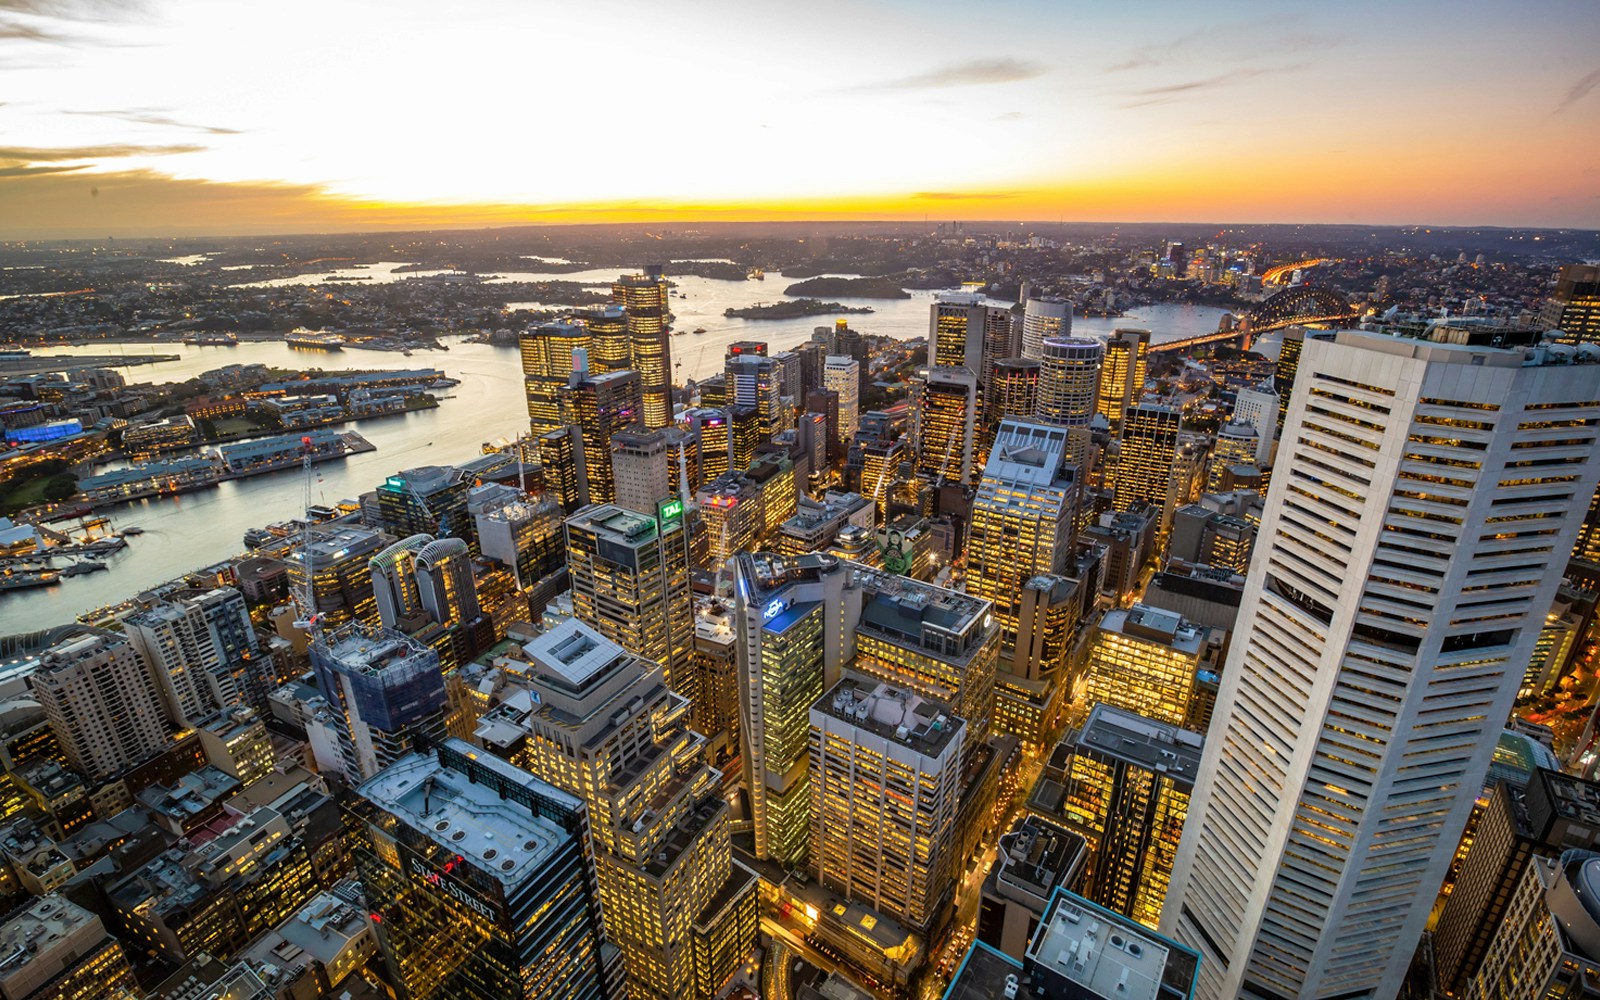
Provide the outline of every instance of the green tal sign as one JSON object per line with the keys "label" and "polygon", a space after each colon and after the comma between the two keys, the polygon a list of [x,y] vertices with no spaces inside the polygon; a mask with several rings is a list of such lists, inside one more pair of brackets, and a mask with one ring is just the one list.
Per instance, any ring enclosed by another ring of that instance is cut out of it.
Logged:
{"label": "green tal sign", "polygon": [[679,497],[663,501],[658,504],[658,519],[663,525],[680,520],[684,511],[684,503]]}

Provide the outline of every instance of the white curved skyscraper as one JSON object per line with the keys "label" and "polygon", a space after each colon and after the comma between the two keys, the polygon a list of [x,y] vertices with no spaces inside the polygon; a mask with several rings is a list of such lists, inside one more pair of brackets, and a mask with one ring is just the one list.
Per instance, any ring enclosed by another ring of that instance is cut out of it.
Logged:
{"label": "white curved skyscraper", "polygon": [[1043,360],[1044,340],[1054,337],[1070,337],[1072,325],[1072,304],[1067,300],[1056,297],[1028,298],[1025,305],[1022,327],[1021,357],[1032,360]]}

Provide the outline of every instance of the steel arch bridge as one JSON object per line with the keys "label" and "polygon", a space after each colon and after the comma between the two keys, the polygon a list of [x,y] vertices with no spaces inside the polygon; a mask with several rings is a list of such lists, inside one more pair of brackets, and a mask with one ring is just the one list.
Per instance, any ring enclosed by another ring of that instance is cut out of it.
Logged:
{"label": "steel arch bridge", "polygon": [[1296,287],[1275,294],[1259,303],[1244,316],[1241,326],[1248,331],[1249,339],[1253,340],[1263,334],[1294,325],[1316,322],[1331,322],[1352,320],[1358,315],[1359,307],[1349,305],[1341,295],[1323,288]]}

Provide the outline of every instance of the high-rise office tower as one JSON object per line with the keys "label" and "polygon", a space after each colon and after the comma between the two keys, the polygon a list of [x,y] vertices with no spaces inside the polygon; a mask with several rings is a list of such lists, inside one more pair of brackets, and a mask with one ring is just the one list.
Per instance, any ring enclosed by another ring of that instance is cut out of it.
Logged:
{"label": "high-rise office tower", "polygon": [[1567,264],[1560,268],[1555,291],[1546,301],[1540,315],[1540,323],[1546,330],[1554,329],[1562,331],[1561,341],[1572,344],[1587,343],[1600,343],[1600,264]]}
{"label": "high-rise office tower", "polygon": [[847,443],[853,440],[859,426],[860,376],[860,362],[846,356],[830,355],[824,361],[824,388],[838,395],[838,424],[841,441]]}
{"label": "high-rise office tower", "polygon": [[1159,921],[1204,747],[1201,735],[1103,703],[1094,705],[1082,726],[1065,737],[1050,767],[1060,760],[1060,820],[1087,840],[1091,857],[1078,891],[1093,901],[1153,928]]}
{"label": "high-rise office tower", "polygon": [[332,709],[335,746],[328,748],[343,770],[346,781],[353,785],[370,778],[411,751],[417,735],[436,740],[445,735],[446,690],[438,654],[403,632],[355,623],[319,635],[310,647],[310,657],[317,684]]}
{"label": "high-rise office tower", "polygon": [[806,856],[811,823],[811,799],[808,774],[809,708],[831,684],[854,652],[854,633],[849,624],[859,615],[860,591],[851,585],[848,565],[830,556],[813,554],[792,558],[743,551],[734,558],[736,576],[734,620],[738,668],[741,753],[750,796],[756,856],[797,866]]}
{"label": "high-rise office tower", "polygon": [[1068,445],[1066,429],[1020,420],[1003,421],[983,473],[973,505],[968,544],[968,591],[993,603],[995,616],[1001,627],[1002,661],[1009,664],[1016,644],[1017,612],[1023,581],[1040,573],[1060,573],[1072,548],[1072,521],[1078,489],[1075,470],[1067,461]]}
{"label": "high-rise office tower", "polygon": [[1600,883],[1600,855],[1587,851],[1572,851],[1554,859],[1537,859],[1530,864],[1513,890],[1506,919],[1489,943],[1478,972],[1461,995],[1467,1000],[1497,1000],[1510,997],[1581,998],[1596,995],[1595,985],[1600,976],[1600,906],[1595,903],[1595,886]]}
{"label": "high-rise office tower", "polygon": [[659,266],[646,267],[643,274],[621,276],[613,287],[613,300],[625,308],[632,369],[638,372],[643,407],[641,421],[648,430],[669,426],[673,417],[671,352],[670,348],[668,286]]}
{"label": "high-rise office tower", "polygon": [[[590,327],[583,323],[544,323],[522,332],[518,338],[531,433],[535,437],[563,426],[559,403],[559,393],[579,364],[578,359],[587,355],[593,343]],[[596,365],[596,371],[608,371],[612,369]]]}
{"label": "high-rise office tower", "polygon": [[538,435],[537,450],[545,490],[559,501],[565,510],[572,511],[586,504],[581,468],[581,437],[576,427],[567,426]]}
{"label": "high-rise office tower", "polygon": [[419,627],[423,620],[424,612],[416,574],[416,560],[419,550],[434,540],[431,534],[416,534],[389,545],[369,561],[375,600],[381,624],[387,628],[409,631]]}
{"label": "high-rise office tower", "polygon": [[44,651],[31,681],[33,695],[42,706],[70,767],[98,786],[155,757],[167,749],[170,739],[162,708],[162,692],[152,670],[130,642],[108,636],[90,635],[72,639]]}
{"label": "high-rise office tower", "polygon": [[1032,420],[1037,412],[1041,362],[1024,359],[1004,359],[996,362],[993,392],[987,391],[984,399],[986,420],[991,425],[997,425],[1002,419],[1013,417]]}
{"label": "high-rise office tower", "polygon": [[1173,408],[1154,404],[1139,404],[1128,408],[1124,415],[1116,460],[1111,472],[1114,511],[1127,511],[1139,504],[1150,504],[1161,512],[1158,531],[1165,533],[1182,489],[1178,473],[1179,433],[1181,429],[1181,412]]}
{"label": "high-rise office tower", "polygon": [[380,522],[375,526],[399,539],[417,534],[431,534],[437,537],[463,537],[475,551],[474,525],[467,509],[467,495],[475,480],[462,468],[451,466],[423,466],[404,470],[388,477],[376,488]]}
{"label": "high-rise office tower", "polygon": [[1281,398],[1269,382],[1262,385],[1239,390],[1236,396],[1232,419],[1234,423],[1248,425],[1254,428],[1257,435],[1255,463],[1259,468],[1268,468],[1272,463],[1273,446],[1276,440],[1281,408]]}
{"label": "high-rise office tower", "polygon": [[929,352],[928,363],[930,367],[966,367],[975,372],[983,371],[984,346],[988,308],[980,295],[968,292],[939,294],[930,306]]}
{"label": "high-rise office tower", "polygon": [[1069,443],[1069,461],[1083,469],[1088,468],[1090,444],[1090,424],[1096,414],[1098,392],[1105,347],[1098,339],[1062,337],[1047,337],[1042,343],[1041,350],[1035,419],[1041,422],[1070,428]]}
{"label": "high-rise office tower", "polygon": [[1220,428],[1215,438],[1208,471],[1206,487],[1209,492],[1224,492],[1227,488],[1229,470],[1238,467],[1256,468],[1256,459],[1260,449],[1261,439],[1254,427],[1248,424],[1229,423]]}
{"label": "high-rise office tower", "polygon": [[1126,409],[1141,399],[1146,378],[1150,333],[1143,330],[1118,329],[1106,342],[1098,396],[1098,411],[1115,426],[1120,422]]}
{"label": "high-rise office tower", "polygon": [[[574,310],[573,320],[588,331],[587,353],[589,370],[597,374],[607,374],[632,368],[631,350],[626,309],[615,305]],[[567,369],[563,376],[572,370],[569,356]]]}
{"label": "high-rise office tower", "polygon": [[1306,341],[1263,520],[1162,925],[1205,954],[1200,997],[1389,996],[1397,990],[1489,764],[1496,732],[1507,717],[1600,466],[1591,422],[1600,418],[1593,365],[1565,364],[1544,350],[1512,351],[1340,332],[1331,339]]}
{"label": "high-rise office tower", "polygon": [[820,883],[914,928],[927,929],[954,888],[958,851],[956,834],[967,723],[943,704],[925,699],[914,691],[880,682],[846,677],[809,708],[810,864]]}
{"label": "high-rise office tower", "polygon": [[868,340],[866,335],[849,327],[846,319],[842,317],[836,320],[829,342],[831,346],[827,354],[849,357],[858,363],[858,398],[865,394],[870,377],[871,361]]}
{"label": "high-rise office tower", "polygon": [[799,401],[804,401],[810,393],[823,387],[822,375],[824,360],[829,352],[827,344],[811,341],[796,346],[793,350],[799,372],[800,394],[795,398]]}
{"label": "high-rise office tower", "polygon": [[623,992],[614,946],[605,939],[585,807],[580,799],[456,738],[399,758],[360,785],[346,807],[356,836],[355,861],[381,952],[401,1000],[616,1000]]}
{"label": "high-rise office tower", "polygon": [[916,422],[916,473],[940,484],[953,483],[965,486],[971,479],[978,400],[978,379],[970,368],[929,368],[920,385],[915,387],[917,401],[913,409]]}
{"label": "high-rise office tower", "polygon": [[614,504],[585,508],[566,522],[566,546],[574,615],[620,646],[663,667],[669,686],[692,701],[695,696],[692,665],[694,616],[690,583],[687,532],[682,510],[664,510],[659,517],[627,510]]}
{"label": "high-rise office tower", "polygon": [[1592,850],[1600,836],[1600,784],[1539,767],[1526,782],[1503,780],[1495,784],[1471,836],[1471,842],[1435,925],[1432,948],[1437,987],[1450,996],[1462,996],[1475,978],[1494,939],[1507,924],[1510,904],[1530,867],[1540,858],[1555,858],[1570,850]]}
{"label": "high-rise office tower", "polygon": [[999,649],[997,624],[993,621],[990,602],[969,595],[882,571],[856,568],[861,596],[859,621],[855,625],[856,672],[940,703],[967,720],[969,750],[987,738],[994,709],[994,688]]}
{"label": "high-rise office tower", "polygon": [[1022,323],[1020,357],[1027,360],[1043,361],[1044,356],[1044,342],[1048,339],[1067,338],[1071,336],[1072,320],[1072,304],[1065,299],[1047,296],[1038,298],[1029,298],[1025,303]]}
{"label": "high-rise office tower", "polygon": [[1203,646],[1201,631],[1178,614],[1136,603],[1132,608],[1109,610],[1096,626],[1088,663],[1086,701],[1090,704],[1105,704],[1128,710],[1169,725],[1181,725],[1188,714],[1190,698]]}
{"label": "high-rise office tower", "polygon": [[314,610],[321,618],[324,629],[355,621],[376,624],[380,622],[369,562],[390,540],[385,534],[354,527],[341,526],[331,530],[311,530],[309,546],[298,545],[283,558],[287,562],[290,594],[305,595],[307,575],[311,578]]}
{"label": "high-rise office tower", "polygon": [[[720,790],[721,775],[705,762],[705,738],[689,729],[689,700],[667,688],[660,666],[630,653],[581,622],[568,619],[527,644],[522,651],[529,665],[520,681],[529,696],[512,698],[485,716],[477,732],[484,745],[587,803],[606,930],[621,949],[631,996],[645,1000],[714,997],[696,984],[696,951],[732,954],[734,966],[755,945],[755,875],[732,864],[729,807]],[[733,923],[712,937],[746,934],[742,947],[720,947],[697,938],[695,925],[718,924],[718,911]],[[744,897],[742,906],[725,907],[722,894]],[[716,988],[734,971],[730,965],[714,976]]]}
{"label": "high-rise office tower", "polygon": [[512,570],[519,589],[527,589],[565,564],[564,512],[557,496],[547,492],[539,497],[513,501],[500,507],[486,510],[476,516],[477,531],[485,557]]}
{"label": "high-rise office tower", "polygon": [[727,412],[721,408],[702,408],[689,409],[685,415],[689,427],[696,440],[701,486],[730,470],[729,460],[730,432]]}
{"label": "high-rise office tower", "polygon": [[1282,331],[1279,352],[1275,365],[1272,386],[1285,405],[1280,409],[1280,423],[1287,415],[1287,403],[1291,396],[1295,385],[1300,358],[1307,339],[1307,331],[1302,327],[1292,327]]}
{"label": "high-rise office tower", "polygon": [[761,412],[754,407],[733,406],[728,409],[729,429],[729,470],[737,472],[747,469],[755,457],[757,448],[766,441],[762,434]]}
{"label": "high-rise office tower", "polygon": [[475,621],[481,613],[475,590],[473,565],[466,543],[458,538],[445,538],[429,542],[417,552],[415,563],[416,582],[422,607],[431,620],[442,625],[466,625]]}
{"label": "high-rise office tower", "polygon": [[668,455],[668,429],[651,431],[627,431],[614,434],[611,439],[611,465],[617,504],[630,510],[654,514],[659,503],[673,495],[675,489],[676,453]]}
{"label": "high-rise office tower", "polygon": [[614,484],[610,454],[613,434],[639,426],[642,403],[640,375],[632,370],[592,376],[580,370],[574,373],[568,384],[560,390],[562,422],[576,427],[581,445],[579,452],[579,474],[586,503],[610,503],[614,498]]}
{"label": "high-rise office tower", "polygon": [[728,407],[749,407],[757,410],[762,440],[767,440],[790,425],[790,407],[782,401],[788,394],[784,369],[779,359],[748,351],[734,354],[731,349],[725,360],[726,398]]}

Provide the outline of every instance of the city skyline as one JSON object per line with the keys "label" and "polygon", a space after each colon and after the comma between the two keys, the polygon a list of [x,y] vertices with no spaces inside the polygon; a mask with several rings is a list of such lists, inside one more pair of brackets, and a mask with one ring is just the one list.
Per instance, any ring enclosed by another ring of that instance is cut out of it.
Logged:
{"label": "city skyline", "polygon": [[[1503,6],[1324,9],[1307,5],[1106,12],[1015,2],[990,10],[989,30],[974,34],[957,10],[889,3],[816,5],[775,22],[718,2],[676,7],[669,18],[627,2],[583,9],[489,4],[464,13],[420,5],[284,7],[271,19],[189,0],[10,0],[0,5],[0,131],[0,237],[342,231],[578,222],[988,219],[1600,226],[1588,137],[1600,107],[1600,68],[1583,39],[1595,37],[1600,15],[1591,5],[1548,3],[1537,18]],[[662,153],[645,164],[619,152],[630,128],[659,129]]]}

